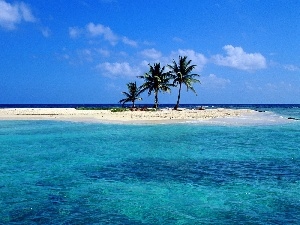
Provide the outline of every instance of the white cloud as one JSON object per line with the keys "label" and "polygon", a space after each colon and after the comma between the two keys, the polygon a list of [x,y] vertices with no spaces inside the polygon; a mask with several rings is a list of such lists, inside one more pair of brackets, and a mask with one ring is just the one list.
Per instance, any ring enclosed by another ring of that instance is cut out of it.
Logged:
{"label": "white cloud", "polygon": [[18,4],[19,8],[19,11],[21,15],[24,20],[24,21],[29,22],[35,22],[36,19],[35,18],[32,14],[31,9],[24,3],[22,2]]}
{"label": "white cloud", "polygon": [[210,74],[209,76],[204,76],[200,78],[201,84],[202,82],[203,87],[210,88],[224,88],[229,84],[232,82],[228,79],[226,79],[218,77],[214,74]]}
{"label": "white cloud", "polygon": [[121,51],[117,53],[117,55],[124,58],[125,57],[129,57],[128,53],[124,51]]}
{"label": "white cloud", "polygon": [[154,46],[156,44],[153,42],[147,41],[143,41],[142,43],[147,46]]}
{"label": "white cloud", "polygon": [[262,54],[258,53],[247,53],[240,47],[234,47],[231,45],[227,45],[222,48],[226,51],[227,55],[226,56],[218,55],[220,54],[213,56],[213,58],[214,62],[218,65],[230,67],[242,70],[246,70],[248,71],[262,69],[266,68],[267,66],[265,57]]}
{"label": "white cloud", "polygon": [[72,38],[78,38],[81,34],[83,32],[80,28],[76,27],[69,27],[69,36]]}
{"label": "white cloud", "polygon": [[127,62],[117,63],[119,62],[112,63],[106,62],[98,65],[97,68],[98,69],[102,71],[104,76],[113,77],[135,77],[139,75],[141,75],[141,71],[137,68],[131,67],[129,63]]}
{"label": "white cloud", "polygon": [[169,56],[163,56],[161,52],[153,48],[149,49],[146,49],[139,53],[145,58],[142,62],[141,65],[145,66],[146,65],[154,63],[161,63],[162,66],[166,66],[166,70],[168,70],[167,64],[172,64],[173,58],[177,63],[179,55],[180,56],[187,56],[188,60],[192,60],[192,65],[196,65],[195,70],[197,72],[201,71],[208,60],[206,58],[203,54],[195,52],[194,50],[184,50],[178,49],[180,50],[171,52]]}
{"label": "white cloud", "polygon": [[109,57],[110,55],[110,51],[100,48],[101,49],[96,49],[96,52],[100,54],[101,56],[105,57]]}
{"label": "white cloud", "polygon": [[118,41],[118,38],[109,27],[103,26],[102,24],[98,24],[96,25],[93,23],[89,23],[86,27],[87,31],[90,35],[95,37],[99,36],[103,36],[105,40],[109,41],[111,45],[116,45]]}
{"label": "white cloud", "polygon": [[84,28],[73,27],[69,27],[69,36],[72,38],[77,38],[81,36],[82,34],[88,37],[101,37],[112,45],[114,46],[115,45],[120,41],[124,44],[134,47],[137,47],[138,43],[136,41],[132,40],[127,37],[121,37],[116,34],[108,27],[101,24],[88,23]]}
{"label": "white cloud", "polygon": [[50,36],[51,32],[49,28],[45,27],[44,29],[43,27],[41,31],[43,36],[47,38],[48,37]]}
{"label": "white cloud", "polygon": [[[110,57],[112,53],[109,50],[101,48],[93,48],[95,47],[89,48],[80,48],[73,50],[69,50],[65,48],[62,49],[63,53],[59,54],[59,59],[64,59],[68,61],[73,65],[80,65],[88,63],[91,68],[95,69],[95,67],[99,62],[99,60]],[[67,55],[67,57],[64,56]]]}
{"label": "white cloud", "polygon": [[80,61],[82,62],[86,61],[91,62],[93,61],[93,54],[92,50],[88,49],[83,49],[81,50],[77,50],[77,53]]}
{"label": "white cloud", "polygon": [[153,48],[151,49],[146,49],[141,52],[141,55],[145,57],[153,60],[157,60],[161,58],[162,57],[162,53],[161,52],[156,50]]}
{"label": "white cloud", "polygon": [[22,2],[20,2],[13,4],[8,3],[4,0],[0,0],[0,26],[6,29],[11,30],[16,29],[16,25],[22,22],[22,21],[29,22],[34,22],[37,20],[36,19],[33,15],[29,6]]}
{"label": "white cloud", "polygon": [[299,67],[294,65],[289,64],[287,65],[283,65],[283,68],[289,71],[294,71],[292,72],[296,71],[300,71],[300,68]]}
{"label": "white cloud", "polygon": [[183,39],[182,39],[178,37],[173,37],[173,39],[171,39],[175,42],[182,43],[184,42]]}
{"label": "white cloud", "polygon": [[176,52],[172,52],[171,55],[171,56],[177,63],[179,55],[180,56],[187,56],[188,61],[189,60],[192,60],[191,64],[194,65],[196,65],[195,70],[196,71],[201,71],[207,62],[208,61],[206,57],[203,54],[195,52],[196,51],[188,49],[184,50],[180,49]]}
{"label": "white cloud", "polygon": [[144,60],[140,63],[141,67],[142,67],[146,70],[149,69],[149,62],[146,60]]}
{"label": "white cloud", "polygon": [[122,41],[123,43],[134,47],[137,47],[137,42],[129,39],[130,38],[124,37],[123,36]]}

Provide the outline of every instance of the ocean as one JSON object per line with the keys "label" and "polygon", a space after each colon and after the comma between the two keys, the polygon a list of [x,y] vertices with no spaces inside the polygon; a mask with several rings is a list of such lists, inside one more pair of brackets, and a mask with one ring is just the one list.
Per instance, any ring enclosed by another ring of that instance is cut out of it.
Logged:
{"label": "ocean", "polygon": [[[279,123],[219,123],[210,124],[192,123],[145,125],[106,124],[82,122],[47,121],[0,121],[0,224],[171,224],[300,224],[300,119],[300,105],[205,105],[206,107],[251,108],[273,118],[285,118]],[[20,107],[41,107],[41,105],[16,105]],[[17,107],[12,105],[0,105],[0,107]],[[46,107],[58,107],[58,105],[42,105]],[[185,105],[182,107],[193,107],[197,105]]]}

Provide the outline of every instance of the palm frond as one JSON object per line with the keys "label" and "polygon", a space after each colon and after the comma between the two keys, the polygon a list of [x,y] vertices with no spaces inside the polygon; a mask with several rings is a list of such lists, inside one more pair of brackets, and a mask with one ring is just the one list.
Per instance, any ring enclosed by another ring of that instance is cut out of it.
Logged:
{"label": "palm frond", "polygon": [[177,103],[174,108],[175,109],[179,108],[178,107],[181,93],[180,94],[182,85],[183,83],[187,88],[187,92],[189,89],[196,93],[196,91],[193,86],[194,83],[200,83],[200,81],[196,78],[200,76],[200,75],[191,72],[195,69],[196,65],[192,65],[192,60],[188,60],[186,56],[179,56],[178,61],[178,63],[173,59],[172,65],[168,65],[168,67],[171,71],[171,76],[173,80],[173,85],[175,86],[179,86]]}
{"label": "palm frond", "polygon": [[132,103],[134,107],[134,102],[141,99],[139,95],[140,95],[142,91],[140,87],[137,87],[136,82],[130,82],[128,83],[127,84],[128,92],[123,92],[121,93],[127,97],[125,98],[120,100],[119,103],[122,103],[123,105],[128,102],[132,102]]}
{"label": "palm frond", "polygon": [[148,90],[148,95],[150,96],[154,91],[155,99],[155,105],[157,106],[158,99],[157,94],[159,92],[168,92],[173,84],[169,83],[170,79],[172,78],[170,72],[165,72],[165,66],[161,67],[160,63],[154,63],[153,65],[149,64],[149,72],[145,73],[143,76],[139,76],[139,78],[143,78],[144,82],[141,86],[142,93],[143,92],[147,90]]}

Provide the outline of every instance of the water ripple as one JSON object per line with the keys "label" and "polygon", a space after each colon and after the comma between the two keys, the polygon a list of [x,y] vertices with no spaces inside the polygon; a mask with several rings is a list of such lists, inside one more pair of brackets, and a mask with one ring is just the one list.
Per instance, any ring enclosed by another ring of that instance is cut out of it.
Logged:
{"label": "water ripple", "polygon": [[261,161],[239,161],[217,160],[210,160],[196,161],[192,160],[188,161],[171,161],[163,159],[158,159],[148,158],[129,161],[114,165],[109,165],[102,167],[84,170],[82,172],[88,177],[92,179],[102,179],[118,181],[131,180],[139,180],[147,182],[152,181],[164,182],[167,181],[174,181],[184,183],[191,183],[197,185],[209,185],[213,184],[217,185],[234,182],[234,181],[239,179],[250,182],[259,181],[267,182],[268,181],[274,181],[279,184],[281,181],[293,183],[299,181],[300,167],[300,161],[294,160],[289,160],[275,161],[271,160]]}

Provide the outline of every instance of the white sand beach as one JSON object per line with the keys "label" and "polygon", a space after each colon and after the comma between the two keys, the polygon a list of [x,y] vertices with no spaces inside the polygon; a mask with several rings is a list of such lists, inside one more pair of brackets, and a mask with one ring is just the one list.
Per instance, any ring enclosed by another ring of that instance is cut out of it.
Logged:
{"label": "white sand beach", "polygon": [[106,122],[111,123],[174,123],[190,121],[208,121],[212,119],[231,118],[235,118],[255,115],[256,111],[248,109],[229,109],[221,108],[200,110],[184,109],[177,110],[167,109],[160,109],[156,111],[134,111],[112,112],[109,110],[80,110],[73,108],[4,108],[0,110],[0,120],[55,120],[78,121]]}

